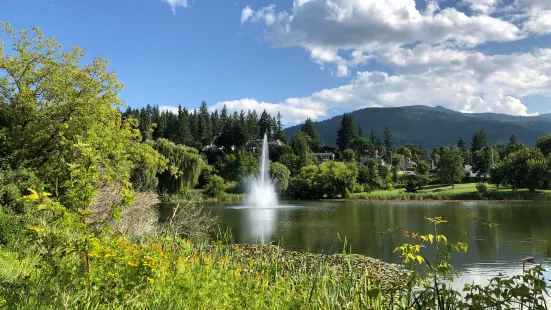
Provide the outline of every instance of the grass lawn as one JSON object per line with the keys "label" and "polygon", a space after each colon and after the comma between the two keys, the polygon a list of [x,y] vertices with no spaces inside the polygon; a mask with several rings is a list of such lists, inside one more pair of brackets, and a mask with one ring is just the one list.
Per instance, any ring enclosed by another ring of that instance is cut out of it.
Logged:
{"label": "grass lawn", "polygon": [[477,183],[466,183],[464,184],[456,184],[454,189],[448,185],[431,185],[427,186],[415,193],[406,193],[405,189],[382,190],[360,193],[355,193],[351,195],[350,199],[381,200],[551,200],[551,190],[542,190],[534,192],[529,192],[528,189],[520,189],[514,193],[510,187],[503,187],[497,188],[495,185],[487,184],[488,192],[483,195],[479,194],[476,188]]}

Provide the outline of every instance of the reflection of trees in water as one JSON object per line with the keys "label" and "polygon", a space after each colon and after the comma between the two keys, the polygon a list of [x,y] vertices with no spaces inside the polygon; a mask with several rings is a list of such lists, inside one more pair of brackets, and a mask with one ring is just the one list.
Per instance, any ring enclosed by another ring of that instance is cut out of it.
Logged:
{"label": "reflection of trees in water", "polygon": [[[465,266],[474,262],[509,261],[516,264],[524,255],[551,257],[551,242],[546,242],[551,236],[551,227],[546,223],[551,217],[551,209],[543,204],[506,202],[502,204],[490,203],[390,203],[330,202],[309,202],[305,208],[290,209],[286,208],[273,210],[269,217],[259,218],[245,210],[224,210],[219,212],[222,222],[231,222],[236,242],[254,242],[259,228],[264,237],[270,239],[284,239],[284,244],[289,248],[328,253],[340,252],[343,246],[336,235],[346,238],[354,253],[359,253],[397,263],[396,255],[391,253],[397,245],[412,241],[405,238],[402,231],[379,236],[373,232],[382,232],[399,227],[412,232],[428,233],[432,231],[432,227],[425,217],[442,216],[450,222],[438,226],[439,232],[453,241],[465,240],[470,245],[467,254],[459,254],[454,257],[452,263]],[[483,222],[498,223],[498,227],[487,227]],[[466,231],[469,235],[464,239]],[[487,220],[472,220],[475,218]]]}

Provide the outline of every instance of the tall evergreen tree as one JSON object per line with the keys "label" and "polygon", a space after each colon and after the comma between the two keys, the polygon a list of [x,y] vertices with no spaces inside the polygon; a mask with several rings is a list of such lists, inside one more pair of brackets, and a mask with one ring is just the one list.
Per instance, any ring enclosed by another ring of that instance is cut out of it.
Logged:
{"label": "tall evergreen tree", "polygon": [[264,110],[261,115],[259,122],[259,132],[262,137],[266,134],[268,135],[268,139],[271,139],[271,118],[269,114]]}
{"label": "tall evergreen tree", "polygon": [[151,118],[148,114],[145,108],[140,109],[139,120],[139,129],[141,133],[143,141],[152,139],[152,125]]}
{"label": "tall evergreen tree", "polygon": [[461,136],[457,144],[457,146],[462,153],[463,155],[464,163],[467,164],[471,164],[471,154],[465,143],[464,139]]}
{"label": "tall evergreen tree", "polygon": [[202,101],[199,112],[198,119],[198,123],[199,129],[198,127],[199,134],[198,138],[199,142],[203,145],[210,143],[212,138],[212,124],[210,116],[208,110],[206,102]]}
{"label": "tall evergreen tree", "polygon": [[215,111],[211,113],[212,135],[213,138],[220,134],[219,121],[219,119],[218,110],[215,110]]}
{"label": "tall evergreen tree", "polygon": [[473,155],[478,151],[482,150],[483,148],[488,146],[488,139],[487,134],[486,134],[484,129],[483,129],[476,131],[476,132],[473,137],[471,145],[471,152]]}
{"label": "tall evergreen tree", "polygon": [[509,139],[509,141],[505,149],[506,153],[505,155],[507,155],[516,152],[525,148],[526,146],[519,142],[514,134]]}
{"label": "tall evergreen tree", "polygon": [[389,128],[390,127],[385,127],[384,135],[385,153],[385,159],[390,161],[393,148],[393,139],[392,134]]}
{"label": "tall evergreen tree", "polygon": [[310,148],[313,152],[317,152],[322,148],[323,144],[316,126],[315,126],[310,118],[307,118],[307,119],[300,129],[300,131],[304,133],[311,138],[309,144]]}
{"label": "tall evergreen tree", "polygon": [[283,132],[282,117],[279,111],[278,112],[276,117],[277,125],[276,138],[285,143],[287,142],[287,137],[285,133]]}
{"label": "tall evergreen tree", "polygon": [[369,139],[372,145],[376,147],[377,145],[377,137],[376,133],[374,129],[372,129],[371,128],[370,135]]}
{"label": "tall evergreen tree", "polygon": [[358,138],[357,126],[354,119],[353,115],[350,113],[345,113],[341,121],[340,127],[337,133],[337,138],[336,142],[338,147],[342,151],[349,148],[354,140]]}
{"label": "tall evergreen tree", "polygon": [[360,125],[358,125],[358,135],[359,137],[363,137],[363,131]]}

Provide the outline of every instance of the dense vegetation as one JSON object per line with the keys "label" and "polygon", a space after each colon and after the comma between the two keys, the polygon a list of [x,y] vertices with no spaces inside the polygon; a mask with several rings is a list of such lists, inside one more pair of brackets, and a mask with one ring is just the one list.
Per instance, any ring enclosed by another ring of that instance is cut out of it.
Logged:
{"label": "dense vegetation", "polygon": [[[467,286],[469,293],[463,298],[441,279],[453,279],[453,269],[448,263],[451,253],[467,251],[466,244],[448,242],[435,228],[445,220],[437,218],[428,219],[435,227],[434,233],[422,235],[405,231],[412,241],[395,250],[404,258],[404,268],[390,267],[380,262],[344,253],[339,256],[323,257],[285,251],[275,247],[244,247],[228,244],[232,236],[219,234],[214,238],[215,221],[194,203],[186,202],[177,206],[170,217],[160,224],[157,210],[158,194],[184,195],[201,186],[208,197],[221,197],[224,191],[239,191],[239,181],[256,170],[256,156],[247,149],[247,140],[267,132],[272,140],[281,136],[281,121],[263,113],[256,123],[253,112],[229,115],[223,111],[218,119],[215,113],[182,111],[177,115],[167,112],[136,113],[130,109],[123,113],[119,94],[122,88],[114,73],[107,70],[107,62],[99,57],[84,65],[85,53],[77,47],[65,52],[54,39],[48,39],[36,28],[15,32],[9,24],[2,24],[3,32],[9,39],[12,48],[0,47],[0,307],[11,309],[121,309],[205,309],[238,308],[252,309],[341,308],[389,309],[404,308],[484,308],[519,304],[538,309],[544,308],[543,293],[547,288],[539,266],[509,280],[499,276],[487,287]],[[270,173],[278,180],[278,191],[308,193],[306,198],[341,197],[366,189],[399,184],[403,155],[421,159],[426,155],[422,148],[412,145],[401,148],[395,153],[390,129],[386,130],[384,147],[373,134],[369,139],[363,138],[351,117],[340,130],[349,148],[336,155],[342,160],[318,164],[310,150],[323,148],[313,126],[306,124],[288,145],[273,145]],[[500,175],[499,183],[533,190],[547,185],[546,180],[534,185],[533,176],[543,176],[548,166],[547,138],[542,138],[537,149],[522,147],[511,152],[506,147],[500,164],[491,166],[491,175]],[[465,155],[461,148],[436,149],[432,156],[442,169],[455,169]],[[392,162],[390,169],[379,160],[367,156],[360,166],[358,160],[375,149]],[[436,254],[430,259],[420,251],[425,246],[433,249]],[[209,150],[202,147],[213,142],[225,147]],[[249,114],[251,127],[244,129]],[[474,153],[488,147],[483,143]],[[430,170],[425,164],[422,175]]]}

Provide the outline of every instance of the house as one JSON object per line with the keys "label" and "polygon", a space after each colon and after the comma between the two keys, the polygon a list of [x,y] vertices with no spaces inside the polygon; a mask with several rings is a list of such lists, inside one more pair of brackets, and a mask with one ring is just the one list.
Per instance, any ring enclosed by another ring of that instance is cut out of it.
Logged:
{"label": "house", "polygon": [[403,160],[403,165],[406,167],[410,166],[412,167],[416,167],[417,165],[412,159],[408,157],[404,157]]}
{"label": "house", "polygon": [[335,156],[335,154],[333,153],[328,152],[324,153],[312,153],[310,154],[318,158],[323,162],[329,161],[330,160],[334,160]]}
{"label": "house", "polygon": [[323,153],[336,153],[338,149],[338,148],[335,147],[323,146],[320,151]]}
{"label": "house", "polygon": [[211,143],[212,144],[210,144],[203,146],[202,151],[204,152],[211,151],[215,151],[221,148],[219,148],[219,147]]}

